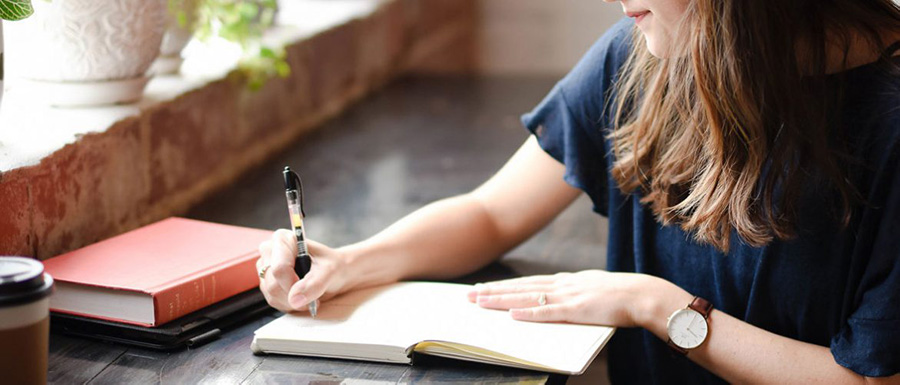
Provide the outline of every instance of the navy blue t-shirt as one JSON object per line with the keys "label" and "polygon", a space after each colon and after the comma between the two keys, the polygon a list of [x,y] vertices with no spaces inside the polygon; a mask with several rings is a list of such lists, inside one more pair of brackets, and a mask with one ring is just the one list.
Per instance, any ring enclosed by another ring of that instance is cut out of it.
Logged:
{"label": "navy blue t-shirt", "polygon": [[[732,234],[730,253],[723,254],[711,246],[697,243],[676,225],[662,226],[636,194],[624,195],[609,174],[613,160],[608,134],[612,128],[611,103],[619,71],[630,50],[633,22],[627,19],[620,22],[599,39],[579,63],[533,111],[521,117],[525,126],[536,135],[542,148],[565,166],[565,182],[585,191],[593,201],[595,211],[609,218],[608,270],[644,273],[665,278],[691,293],[709,300],[715,308],[763,329],[793,339],[829,347],[837,363],[864,376],[887,376],[900,372],[900,79],[874,63],[843,72],[847,86],[844,96],[843,121],[850,134],[849,152],[857,160],[850,176],[866,202],[855,207],[850,225],[843,228],[824,198],[811,188],[803,198],[797,225],[798,236],[788,241],[777,240],[764,247],[751,247]],[[723,380],[669,349],[666,343],[644,329],[619,329],[609,345],[609,374],[614,383],[719,383]]]}

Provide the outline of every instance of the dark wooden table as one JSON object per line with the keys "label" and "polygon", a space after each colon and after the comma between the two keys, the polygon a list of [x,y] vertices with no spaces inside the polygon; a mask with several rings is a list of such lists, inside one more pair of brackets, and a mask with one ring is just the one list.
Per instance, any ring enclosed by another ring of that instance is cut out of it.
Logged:
{"label": "dark wooden table", "polygon": [[[303,176],[308,216],[305,222],[309,237],[333,246],[354,242],[369,236],[426,203],[471,190],[494,173],[528,136],[518,117],[535,106],[552,86],[554,78],[428,78],[403,78],[346,112],[274,159],[243,176],[235,185],[198,205],[186,216],[207,221],[270,229],[288,226],[281,176],[282,167],[289,164]],[[563,376],[432,358],[416,366],[394,365],[279,356],[252,356],[249,346],[254,330],[279,315],[275,312],[224,334],[220,339],[196,348],[173,352],[161,352],[52,334],[48,381],[61,384],[150,383],[192,384],[197,383],[284,383],[311,384],[376,383],[562,383],[567,379]],[[475,282],[516,275],[529,275],[605,267],[605,222],[590,211],[590,203],[584,196],[557,218],[549,227],[493,265],[460,281]]]}

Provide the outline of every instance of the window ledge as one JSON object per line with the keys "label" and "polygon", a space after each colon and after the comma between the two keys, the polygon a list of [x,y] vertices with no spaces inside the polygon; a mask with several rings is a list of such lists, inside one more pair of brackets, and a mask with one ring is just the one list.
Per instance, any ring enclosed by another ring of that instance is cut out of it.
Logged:
{"label": "window ledge", "polygon": [[[185,50],[186,59],[178,75],[158,75],[152,78],[148,84],[142,100],[132,104],[82,108],[56,108],[41,104],[41,97],[17,86],[14,78],[7,82],[0,110],[0,172],[38,164],[40,160],[69,144],[75,143],[83,134],[103,132],[117,122],[126,118],[139,116],[141,112],[194,90],[202,88],[214,81],[222,79],[236,69],[241,49],[227,42],[218,41],[202,44],[195,41]],[[277,25],[267,32],[266,41],[274,46],[288,45],[310,38],[358,19],[364,20],[374,14],[383,0],[290,0],[280,6]]]}
{"label": "window ledge", "polygon": [[183,211],[209,194],[233,181],[237,176],[399,74],[411,71],[469,71],[474,63],[475,0],[293,0],[282,2],[277,26],[265,36],[273,43],[284,43],[292,73],[288,78],[270,80],[260,91],[249,91],[235,67],[237,54],[218,43],[202,45],[191,42],[180,75],[153,77],[141,101],[133,104],[91,108],[54,108],[39,105],[11,79],[0,106],[0,254],[35,256],[44,259]]}

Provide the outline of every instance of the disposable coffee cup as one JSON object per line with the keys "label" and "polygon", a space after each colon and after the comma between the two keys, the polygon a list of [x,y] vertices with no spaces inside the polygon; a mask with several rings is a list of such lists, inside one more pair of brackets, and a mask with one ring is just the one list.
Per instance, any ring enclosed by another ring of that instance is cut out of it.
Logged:
{"label": "disposable coffee cup", "polygon": [[0,382],[12,384],[45,384],[47,380],[47,370],[49,339],[49,296],[52,292],[53,280],[48,274],[44,273],[43,264],[31,258],[15,257],[0,257]]}

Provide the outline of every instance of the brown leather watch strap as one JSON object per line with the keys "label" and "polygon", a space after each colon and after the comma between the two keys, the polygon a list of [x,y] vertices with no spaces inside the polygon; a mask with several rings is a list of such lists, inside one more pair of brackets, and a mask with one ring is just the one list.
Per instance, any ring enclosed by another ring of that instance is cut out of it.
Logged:
{"label": "brown leather watch strap", "polygon": [[[704,299],[696,295],[688,306],[692,310],[696,311],[708,320],[710,313],[713,307],[711,303]],[[677,346],[670,337],[667,341],[667,345],[675,352],[679,353],[683,355],[687,355],[690,350]]]}
{"label": "brown leather watch strap", "polygon": [[704,299],[696,295],[688,307],[694,310],[701,314],[704,318],[708,319],[709,315],[713,307],[711,303]]}
{"label": "brown leather watch strap", "polygon": [[683,355],[686,355],[688,352],[688,350],[680,347],[673,342],[671,338],[670,337],[667,341],[667,345],[674,351]]}

